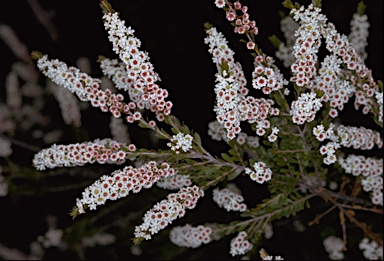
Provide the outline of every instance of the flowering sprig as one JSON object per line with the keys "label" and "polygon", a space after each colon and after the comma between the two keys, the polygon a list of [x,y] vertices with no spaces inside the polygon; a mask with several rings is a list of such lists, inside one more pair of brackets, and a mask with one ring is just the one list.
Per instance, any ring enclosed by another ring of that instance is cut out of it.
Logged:
{"label": "flowering sprig", "polygon": [[173,193],[168,195],[166,199],[159,202],[151,209],[146,212],[143,218],[143,223],[140,225],[135,227],[135,242],[137,243],[143,240],[147,240],[151,239],[153,235],[157,233],[173,222],[176,219],[184,216],[187,209],[193,209],[196,205],[199,198],[204,196],[204,192],[197,186],[193,186],[180,189],[177,193]]}
{"label": "flowering sprig", "polygon": [[141,188],[150,188],[161,178],[171,176],[176,173],[174,169],[170,167],[169,163],[164,162],[159,164],[155,161],[151,161],[138,168],[134,168],[130,166],[126,167],[122,170],[115,170],[110,176],[104,175],[83,191],[81,199],[76,199],[76,207],[71,211],[71,216],[75,217],[79,214],[85,213],[85,209],[95,210],[100,205],[104,205],[107,200],[116,200],[120,198],[128,196],[129,192],[137,193],[143,189]]}
{"label": "flowering sprig", "polygon": [[236,237],[231,240],[230,245],[230,254],[233,256],[239,255],[243,255],[251,250],[252,250],[253,246],[246,238],[248,236],[246,232],[245,231],[241,231]]}
{"label": "flowering sprig", "polygon": [[219,189],[217,188],[213,190],[213,201],[217,203],[219,207],[226,209],[227,211],[231,211],[231,210],[235,211],[244,212],[247,208],[246,204],[242,203],[244,199],[241,195],[233,191],[232,192],[229,188]]}
{"label": "flowering sprig", "polygon": [[48,168],[79,166],[85,165],[87,163],[92,163],[96,162],[100,164],[109,163],[124,163],[129,153],[135,151],[136,147],[134,144],[126,145],[110,139],[105,139],[101,140],[97,139],[92,142],[77,143],[68,145],[57,145],[55,144],[48,148],[42,150],[35,155],[33,161],[34,167],[39,170],[44,170]]}
{"label": "flowering sprig", "polygon": [[195,248],[199,247],[203,244],[207,244],[211,242],[212,238],[210,237],[212,233],[212,229],[210,227],[206,227],[202,225],[195,227],[193,227],[189,224],[185,224],[187,225],[174,227],[171,231],[169,237],[171,242],[178,246],[182,247],[186,247]]}

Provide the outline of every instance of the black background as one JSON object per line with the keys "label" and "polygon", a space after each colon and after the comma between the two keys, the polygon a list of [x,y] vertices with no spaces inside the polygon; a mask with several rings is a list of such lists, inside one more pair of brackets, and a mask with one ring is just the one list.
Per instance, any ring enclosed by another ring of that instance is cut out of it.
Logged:
{"label": "black background", "polygon": [[[120,12],[123,19],[136,30],[136,35],[142,42],[142,50],[148,51],[150,58],[162,80],[161,87],[169,89],[170,99],[174,104],[173,113],[202,135],[203,141],[210,146],[220,146],[216,143],[211,143],[206,134],[207,124],[216,117],[213,112],[215,67],[203,41],[204,37],[203,22],[210,22],[226,35],[230,47],[235,51],[237,59],[242,62],[248,81],[252,69],[250,56],[243,44],[239,42],[240,36],[233,34],[233,27],[226,21],[224,11],[215,7],[213,0],[178,1],[120,0],[111,0],[114,9]],[[2,0],[0,8],[0,23],[8,24],[15,30],[21,41],[27,45],[30,51],[38,50],[73,66],[79,57],[84,56],[92,61],[92,76],[100,77],[101,73],[96,62],[98,55],[115,58],[101,20],[102,14],[98,1],[85,0],[81,1],[71,0],[54,1],[50,0],[39,1],[44,8],[52,13],[52,21],[60,36],[58,41],[52,41],[44,27],[39,23],[28,5],[27,1],[15,0]],[[26,242],[34,240],[37,234],[45,231],[45,221],[39,215],[43,213],[51,213],[66,215],[68,210],[73,204],[73,198],[66,199],[53,195],[47,202],[38,198],[0,198],[0,216],[7,224],[2,223],[0,231],[0,243],[5,243],[28,252]],[[261,1],[241,1],[249,7],[252,20],[256,20],[260,32],[257,41],[265,53],[273,55],[274,51],[267,38],[274,33],[283,39],[279,29],[279,19],[278,10],[284,10],[279,0]],[[366,11],[371,25],[370,30],[367,65],[373,69],[374,79],[383,80],[383,1],[377,0],[365,1],[368,7]],[[324,0],[323,5],[324,12],[340,32],[349,34],[349,22],[359,1],[343,0],[332,1]],[[6,45],[0,40],[0,93],[4,95],[4,80],[12,65],[17,59]],[[281,245],[275,249],[281,249],[281,254],[294,257],[298,246],[294,238],[281,234],[287,245]],[[91,136],[98,137],[103,123],[91,117],[102,114],[96,113],[84,121],[96,131]],[[312,241],[311,235],[307,240],[302,238],[297,240],[301,242]],[[346,121],[352,120],[348,115],[344,115]],[[307,5],[310,1],[298,1]]]}

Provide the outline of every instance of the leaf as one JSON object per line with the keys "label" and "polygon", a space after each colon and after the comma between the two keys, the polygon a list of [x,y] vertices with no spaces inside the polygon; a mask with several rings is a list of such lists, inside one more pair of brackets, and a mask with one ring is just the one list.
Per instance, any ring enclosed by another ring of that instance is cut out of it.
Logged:
{"label": "leaf", "polygon": [[229,181],[233,180],[239,176],[243,171],[241,170],[235,170],[233,173],[227,176],[227,180]]}
{"label": "leaf", "polygon": [[196,132],[193,133],[194,142],[199,145],[201,146],[201,139],[200,135]]}
{"label": "leaf", "polygon": [[234,163],[230,156],[229,155],[225,153],[221,153],[221,157],[226,161],[232,163]]}

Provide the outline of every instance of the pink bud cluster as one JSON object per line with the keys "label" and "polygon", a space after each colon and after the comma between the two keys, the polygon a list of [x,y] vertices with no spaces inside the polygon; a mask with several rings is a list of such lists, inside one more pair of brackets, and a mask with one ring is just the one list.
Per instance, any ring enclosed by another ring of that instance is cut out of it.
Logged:
{"label": "pink bud cluster", "polygon": [[320,13],[322,9],[314,7],[312,4],[306,9],[302,6],[298,9],[292,9],[291,13],[294,19],[301,24],[295,34],[297,38],[293,49],[293,53],[296,59],[296,61],[291,65],[291,69],[293,76],[291,79],[297,86],[302,87],[306,86],[311,87],[313,83],[312,79],[316,74],[316,65],[318,58],[317,54],[321,43],[321,30],[323,25],[327,20],[325,16]]}
{"label": "pink bud cluster", "polygon": [[156,184],[159,187],[165,189],[174,190],[178,190],[184,187],[187,187],[191,185],[193,183],[192,182],[189,177],[191,176],[187,175],[184,175],[176,174],[176,175],[165,177],[160,179]]}
{"label": "pink bud cluster", "polygon": [[314,120],[316,115],[317,111],[319,111],[322,106],[320,98],[316,98],[316,93],[310,92],[312,93],[302,93],[297,100],[292,102],[291,107],[290,114],[292,117],[293,122],[300,125],[304,124],[306,122],[310,122]]}
{"label": "pink bud cluster", "polygon": [[171,242],[178,246],[183,247],[195,248],[199,247],[203,244],[207,244],[211,242],[212,238],[210,237],[212,233],[212,229],[210,227],[206,227],[202,225],[196,227],[192,227],[191,225],[187,224],[183,226],[178,226],[173,228],[170,233],[170,238]]}
{"label": "pink bud cluster", "polygon": [[256,89],[262,89],[264,94],[269,94],[273,91],[275,91],[283,88],[283,86],[288,84],[288,81],[284,79],[283,75],[274,63],[274,59],[272,57],[264,55],[259,55],[255,57],[254,64],[255,68],[252,74],[252,86]]}
{"label": "pink bud cluster", "polygon": [[133,35],[134,31],[131,27],[126,27],[125,22],[121,20],[118,13],[114,12],[103,15],[104,26],[109,35],[109,40],[113,45],[113,49],[119,56],[121,60],[126,66],[127,74],[122,76],[124,77],[128,76],[127,83],[129,78],[131,84],[128,88],[134,89],[128,93],[137,92],[138,99],[131,97],[131,100],[136,99],[136,104],[138,107],[145,106],[145,108],[155,112],[159,120],[163,120],[165,115],[169,115],[171,112],[172,102],[165,102],[165,100],[168,96],[168,91],[159,87],[155,82],[160,80],[159,76],[154,71],[153,65],[149,61],[147,53],[139,50],[141,44],[140,40]]}
{"label": "pink bud cluster", "polygon": [[134,144],[127,145],[118,143],[119,142],[109,139],[103,139],[101,140],[97,139],[92,142],[77,143],[68,145],[57,145],[55,144],[48,148],[42,150],[35,155],[33,161],[34,167],[38,170],[44,170],[48,168],[79,166],[83,166],[87,163],[91,163],[98,162],[99,164],[110,163],[121,163],[125,162],[127,155],[131,152],[137,150]]}
{"label": "pink bud cluster", "polygon": [[133,168],[132,166],[128,166],[121,170],[117,170],[112,173],[111,176],[105,175],[97,180],[83,191],[81,199],[77,199],[76,205],[80,214],[85,213],[84,208],[88,206],[90,210],[95,210],[97,206],[105,204],[106,200],[116,200],[120,198],[128,196],[129,192],[138,193],[143,188],[151,188],[160,178],[174,175],[175,171],[168,163],[164,162],[159,164],[154,161],[151,161],[138,168]]}
{"label": "pink bud cluster", "polygon": [[343,169],[344,169],[346,173],[350,173],[356,176],[360,176],[362,185],[364,191],[368,192],[372,192],[371,197],[372,203],[378,205],[383,205],[383,160],[369,157],[365,157],[361,155],[356,155],[350,154],[347,158],[339,157],[338,162]]}
{"label": "pink bud cluster", "polygon": [[147,211],[143,218],[143,223],[140,225],[135,227],[135,238],[141,238],[147,240],[151,239],[153,235],[157,233],[178,218],[184,216],[187,209],[193,209],[196,205],[199,198],[204,196],[204,191],[197,186],[193,186],[180,189],[177,193],[173,193],[168,195],[166,199],[159,202],[151,209]]}
{"label": "pink bud cluster", "polygon": [[272,170],[263,162],[255,162],[253,166],[253,170],[249,168],[247,168],[245,169],[245,173],[249,175],[251,179],[261,184],[270,180],[272,176]]}
{"label": "pink bud cluster", "polygon": [[64,87],[77,95],[81,101],[90,101],[93,107],[100,107],[101,110],[105,112],[109,110],[115,118],[121,117],[121,113],[132,114],[130,110],[135,108],[135,103],[124,104],[124,96],[120,94],[112,94],[111,90],[107,89],[104,91],[100,89],[100,80],[91,77],[85,73],[80,72],[80,70],[74,67],[69,67],[64,63],[56,59],[52,60],[48,60],[48,56],[46,55],[37,60],[37,65],[41,72],[55,83]]}
{"label": "pink bud cluster", "polygon": [[217,188],[213,190],[213,201],[217,203],[220,208],[225,208],[228,212],[232,210],[235,211],[244,212],[247,208],[246,204],[242,203],[244,200],[243,196],[227,188],[225,188],[221,190]]}
{"label": "pink bud cluster", "polygon": [[[258,33],[258,29],[256,26],[256,22],[252,20],[250,20],[250,15],[246,12],[248,11],[248,7],[247,6],[243,6],[239,1],[234,2],[233,4],[227,1],[222,1],[219,0],[215,1],[217,7],[222,8],[225,6],[225,2],[228,6],[228,10],[226,12],[226,17],[228,21],[236,23],[235,24],[234,32],[239,34],[252,33],[255,35],[259,34]],[[248,49],[252,49],[256,46],[254,44],[251,40],[247,45]],[[241,13],[240,15],[238,14]]]}
{"label": "pink bud cluster", "polygon": [[252,250],[253,246],[247,239],[246,241],[247,234],[245,231],[241,231],[236,237],[231,240],[230,245],[230,254],[233,256],[239,255],[243,255]]}

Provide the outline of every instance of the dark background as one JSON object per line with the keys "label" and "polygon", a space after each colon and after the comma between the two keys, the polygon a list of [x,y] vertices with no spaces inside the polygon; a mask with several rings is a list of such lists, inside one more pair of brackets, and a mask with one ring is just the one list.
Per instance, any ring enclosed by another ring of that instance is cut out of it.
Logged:
{"label": "dark background", "polygon": [[[148,51],[150,58],[162,80],[161,87],[169,89],[170,99],[174,103],[173,112],[176,116],[202,135],[203,142],[209,147],[221,146],[217,143],[210,141],[206,134],[207,124],[215,118],[213,111],[214,92],[213,92],[216,69],[203,41],[204,37],[203,22],[210,22],[229,39],[229,46],[236,52],[236,57],[243,65],[248,80],[250,80],[252,60],[243,43],[239,42],[240,36],[233,33],[233,27],[226,21],[224,11],[215,7],[213,0],[180,1],[118,0],[110,0],[113,8],[121,13],[121,18],[136,30],[135,34],[142,42],[142,50]],[[98,55],[115,58],[102,23],[102,14],[98,1],[85,0],[81,1],[71,0],[59,1],[45,0],[39,1],[45,10],[49,10],[52,15],[52,21],[60,36],[59,41],[52,41],[46,30],[37,20],[26,1],[16,0],[2,0],[0,8],[0,22],[11,26],[30,51],[37,50],[66,62],[70,65],[75,65],[76,60],[83,55],[92,61],[92,77],[100,77],[101,73],[96,62]],[[2,222],[0,232],[0,243],[8,243],[10,247],[16,247],[28,253],[27,243],[35,239],[38,234],[47,230],[43,214],[53,213],[59,216],[66,215],[68,210],[73,204],[73,196],[77,197],[78,192],[64,196],[53,196],[48,200],[37,197],[33,198],[24,197],[0,199],[0,216],[6,223]],[[257,41],[264,52],[273,56],[274,51],[267,38],[274,33],[283,40],[279,27],[279,11],[284,9],[279,0],[261,1],[240,1],[249,7],[252,20],[256,20],[259,31]],[[383,80],[383,1],[370,0],[365,2],[368,6],[366,11],[371,25],[370,30],[367,64],[373,71],[374,79]],[[343,0],[334,1],[324,0],[323,5],[324,12],[340,32],[349,34],[349,22],[359,1]],[[279,246],[274,248],[284,257],[298,257],[298,247],[302,246],[323,251],[321,246],[315,247],[310,243],[320,239],[315,236],[303,238],[288,231],[276,235],[284,241],[275,241]],[[0,94],[4,94],[4,78],[11,66],[17,59],[6,45],[0,40]],[[82,119],[93,132],[88,134],[93,138],[99,137],[105,129],[104,122],[95,120],[102,114],[98,112]],[[346,122],[357,116],[344,115]],[[217,245],[215,253],[223,252]],[[311,1],[299,1],[300,4],[307,4]],[[130,254],[122,251],[121,256]],[[31,161],[27,156],[23,161]],[[64,224],[72,222],[68,218]],[[201,217],[204,221],[208,217]]]}

